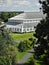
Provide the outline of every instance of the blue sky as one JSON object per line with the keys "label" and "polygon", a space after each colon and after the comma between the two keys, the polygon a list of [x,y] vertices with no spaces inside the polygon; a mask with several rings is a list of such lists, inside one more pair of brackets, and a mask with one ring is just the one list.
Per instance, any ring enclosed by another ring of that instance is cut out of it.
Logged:
{"label": "blue sky", "polygon": [[40,5],[38,1],[40,0],[0,0],[0,11],[39,11]]}

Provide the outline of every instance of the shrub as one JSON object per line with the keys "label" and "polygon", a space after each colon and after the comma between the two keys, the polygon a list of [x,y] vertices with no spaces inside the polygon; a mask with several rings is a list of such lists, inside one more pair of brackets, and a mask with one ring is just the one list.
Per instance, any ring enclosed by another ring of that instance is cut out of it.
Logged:
{"label": "shrub", "polygon": [[9,45],[6,49],[6,53],[4,54],[9,55],[10,55],[11,58],[13,63],[11,64],[16,64],[18,59],[17,55],[18,57],[17,52],[18,54],[16,47],[12,45]]}
{"label": "shrub", "polygon": [[31,42],[29,40],[25,40],[20,42],[18,47],[19,51],[23,52],[24,51],[29,48],[31,48],[30,44],[31,46]]}
{"label": "shrub", "polygon": [[12,58],[11,60],[10,56],[0,56],[0,65],[12,65]]}
{"label": "shrub", "polygon": [[0,65],[13,65],[17,64],[18,57],[17,56],[17,50],[15,46],[9,44],[8,46],[3,49],[2,49],[1,53],[3,54],[1,55],[0,56]]}
{"label": "shrub", "polygon": [[33,58],[30,59],[32,60],[30,60],[28,65],[35,65],[35,62]]}
{"label": "shrub", "polygon": [[33,41],[33,38],[29,38],[30,41]]}
{"label": "shrub", "polygon": [[20,52],[23,52],[24,50],[24,43],[21,41],[19,44],[18,48]]}

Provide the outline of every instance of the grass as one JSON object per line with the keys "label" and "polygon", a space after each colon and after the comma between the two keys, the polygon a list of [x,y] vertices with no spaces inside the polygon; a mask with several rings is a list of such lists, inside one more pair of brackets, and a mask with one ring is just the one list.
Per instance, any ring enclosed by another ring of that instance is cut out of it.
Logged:
{"label": "grass", "polygon": [[29,49],[23,52],[18,52],[18,60],[22,59],[29,51]]}
{"label": "grass", "polygon": [[31,58],[33,58],[33,55],[31,55],[30,58],[28,58],[26,62],[26,63],[30,63],[28,62],[32,59]]}
{"label": "grass", "polygon": [[[16,40],[20,41],[23,40],[27,40],[29,38],[33,38],[33,36],[34,32],[30,32],[28,33],[21,33],[23,34],[17,33],[10,33],[10,34],[12,38],[12,39],[18,41]],[[18,51],[18,60],[22,59],[27,53],[28,53],[29,49],[25,50],[27,51],[21,52]],[[19,44],[17,46],[20,44],[16,43]]]}
{"label": "grass", "polygon": [[33,54],[30,56],[30,59],[29,57],[24,65],[30,64],[29,63],[32,58],[34,59],[35,65],[45,65],[43,64],[41,59],[37,60],[33,58],[33,55]]}
{"label": "grass", "polygon": [[15,33],[10,33],[10,34],[14,41],[15,40],[25,40],[29,38],[32,38],[33,37],[33,33],[35,32],[32,32],[28,33],[21,33],[23,34]]}

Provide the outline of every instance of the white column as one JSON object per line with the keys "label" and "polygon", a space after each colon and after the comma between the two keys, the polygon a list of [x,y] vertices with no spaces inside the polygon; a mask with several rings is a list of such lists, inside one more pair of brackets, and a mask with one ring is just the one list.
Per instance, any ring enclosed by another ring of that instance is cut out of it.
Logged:
{"label": "white column", "polygon": [[20,32],[23,32],[23,24],[21,27],[22,31]]}

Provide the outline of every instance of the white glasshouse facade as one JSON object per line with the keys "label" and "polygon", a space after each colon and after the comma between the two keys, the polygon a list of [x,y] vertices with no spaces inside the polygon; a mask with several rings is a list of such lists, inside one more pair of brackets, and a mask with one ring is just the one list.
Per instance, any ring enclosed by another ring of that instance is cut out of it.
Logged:
{"label": "white glasshouse facade", "polygon": [[28,32],[35,31],[35,28],[34,27],[39,23],[42,18],[44,18],[44,16],[42,12],[24,12],[26,13],[22,13],[18,15],[8,19],[7,25],[7,29],[9,29],[13,32],[21,32],[19,33]]}

